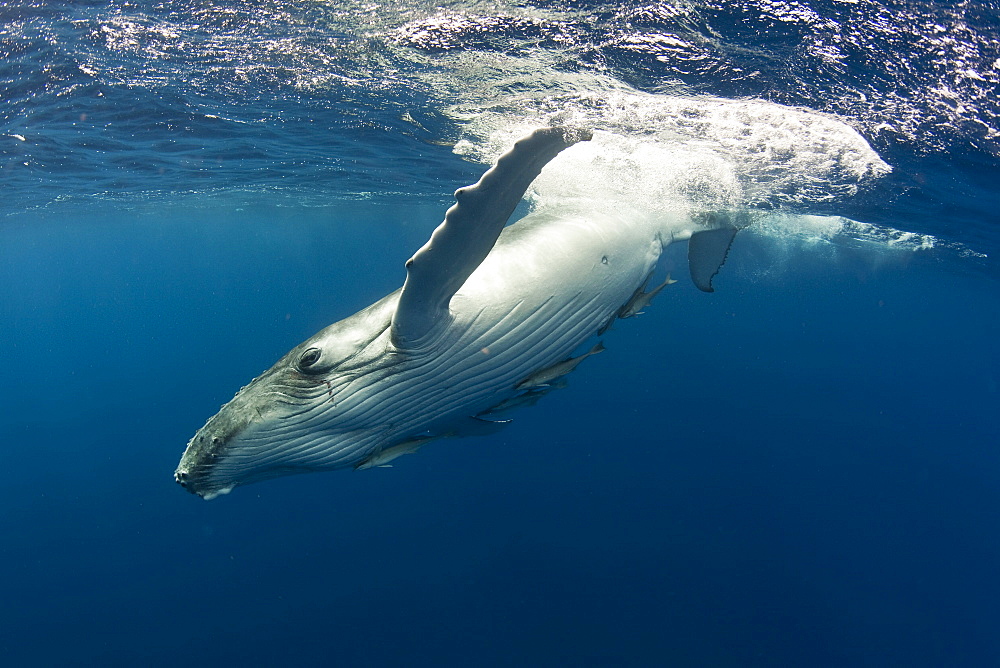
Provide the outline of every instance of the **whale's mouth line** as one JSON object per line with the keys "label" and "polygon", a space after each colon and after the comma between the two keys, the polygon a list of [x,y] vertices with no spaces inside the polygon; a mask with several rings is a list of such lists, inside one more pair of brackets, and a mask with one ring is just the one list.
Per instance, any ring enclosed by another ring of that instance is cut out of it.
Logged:
{"label": "whale's mouth line", "polygon": [[[189,443],[174,474],[175,481],[190,492],[205,497],[218,495],[224,490],[259,480],[324,468],[347,467],[351,462],[339,462],[338,450],[351,450],[347,434],[359,431],[350,424],[337,424],[345,409],[364,399],[364,387],[381,382],[402,359],[392,351],[375,357],[370,349],[363,363],[360,355],[353,355],[351,368],[343,371],[341,364],[314,377],[305,375],[294,367],[287,356],[245,387],[196,433]],[[369,337],[364,344],[369,348],[375,337]],[[307,461],[312,454],[318,461]]]}
{"label": "whale's mouth line", "polygon": [[[389,426],[349,428],[338,420],[341,416],[337,406],[330,403],[326,395],[319,395],[319,402],[312,402],[308,410],[291,416],[291,420],[277,419],[285,416],[274,416],[261,422],[253,422],[224,442],[212,444],[208,450],[186,452],[174,474],[175,481],[190,492],[206,498],[213,497],[239,486],[272,478],[313,471],[351,467],[365,450],[375,448],[379,438],[389,430]],[[202,443],[212,443],[213,436],[198,433],[193,440],[202,439]]]}

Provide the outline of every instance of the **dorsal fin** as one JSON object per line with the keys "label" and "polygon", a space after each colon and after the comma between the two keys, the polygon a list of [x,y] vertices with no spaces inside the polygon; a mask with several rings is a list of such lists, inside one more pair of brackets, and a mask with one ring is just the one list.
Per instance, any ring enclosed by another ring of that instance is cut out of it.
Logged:
{"label": "dorsal fin", "polygon": [[410,347],[448,317],[449,301],[490,252],[506,223],[531,183],[545,165],[562,150],[582,140],[589,140],[592,134],[586,130],[563,128],[542,128],[521,139],[488,170],[476,184],[460,189],[455,193],[456,203],[447,211],[444,222],[434,231],[429,241],[406,263],[407,275],[392,322],[392,342],[399,348]]}

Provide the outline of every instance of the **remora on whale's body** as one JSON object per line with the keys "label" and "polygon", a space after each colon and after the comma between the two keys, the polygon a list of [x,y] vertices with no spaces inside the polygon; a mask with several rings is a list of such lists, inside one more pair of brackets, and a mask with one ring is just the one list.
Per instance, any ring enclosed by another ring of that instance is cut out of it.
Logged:
{"label": "remora on whale's body", "polygon": [[407,442],[462,434],[483,424],[476,417],[520,394],[524,381],[563,361],[607,323],[641,289],[666,245],[688,239],[691,277],[701,290],[712,291],[711,280],[725,259],[736,229],[728,215],[672,216],[630,213],[613,202],[604,211],[593,206],[532,213],[507,228],[505,224],[536,175],[561,151],[591,136],[587,130],[543,127],[517,142],[475,185],[457,190],[456,201],[428,242],[407,263],[405,286],[365,309],[326,328],[298,346],[243,389],[199,430],[188,444],[175,473],[176,482],[207,500],[243,484],[295,473],[346,468],[365,468],[365,461],[379,462],[380,454]]}

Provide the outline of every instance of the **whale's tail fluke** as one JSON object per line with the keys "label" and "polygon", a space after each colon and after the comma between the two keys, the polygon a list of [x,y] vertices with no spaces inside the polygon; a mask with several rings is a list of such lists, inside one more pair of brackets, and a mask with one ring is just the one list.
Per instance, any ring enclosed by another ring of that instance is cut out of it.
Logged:
{"label": "whale's tail fluke", "polygon": [[734,228],[720,228],[694,234],[689,241],[688,252],[689,266],[691,277],[696,287],[705,292],[715,292],[711,282],[718,273],[725,261],[734,238],[738,230]]}
{"label": "whale's tail fluke", "polygon": [[695,232],[690,238],[688,248],[688,259],[691,278],[698,289],[707,292],[714,292],[712,281],[725,262],[737,232],[749,224],[746,215],[734,214],[727,212],[717,212],[706,215],[707,230]]}

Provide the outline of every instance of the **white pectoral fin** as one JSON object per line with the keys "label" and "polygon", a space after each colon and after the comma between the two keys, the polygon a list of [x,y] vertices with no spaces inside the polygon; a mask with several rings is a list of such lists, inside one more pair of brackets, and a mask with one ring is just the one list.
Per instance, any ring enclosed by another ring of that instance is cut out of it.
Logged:
{"label": "white pectoral fin", "polygon": [[489,169],[476,184],[455,191],[456,204],[447,211],[444,222],[435,230],[430,239],[406,264],[407,275],[392,322],[392,341],[397,347],[406,348],[430,332],[436,324],[447,319],[450,300],[490,252],[505,225],[529,186],[545,165],[564,149],[580,141],[590,139],[591,133],[587,130],[564,128],[541,128],[520,140]]}
{"label": "white pectoral fin", "polygon": [[688,258],[691,277],[696,287],[705,292],[715,292],[711,282],[718,273],[725,261],[734,238],[738,230],[735,226],[696,232],[691,237],[688,247]]}

